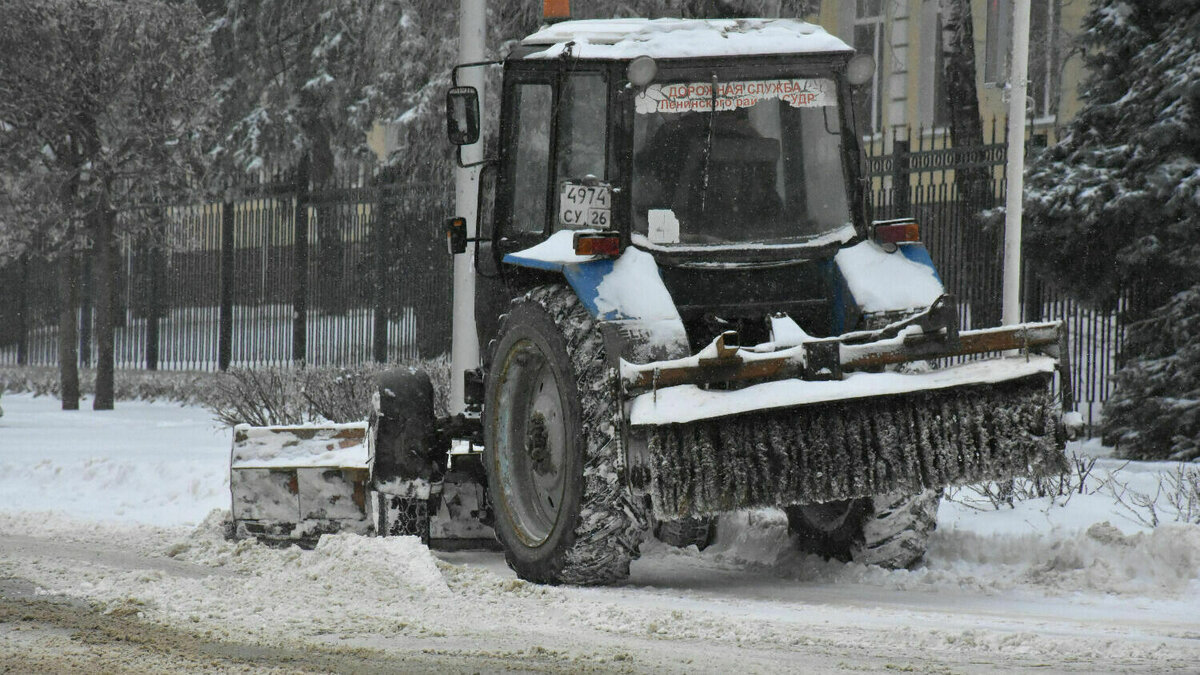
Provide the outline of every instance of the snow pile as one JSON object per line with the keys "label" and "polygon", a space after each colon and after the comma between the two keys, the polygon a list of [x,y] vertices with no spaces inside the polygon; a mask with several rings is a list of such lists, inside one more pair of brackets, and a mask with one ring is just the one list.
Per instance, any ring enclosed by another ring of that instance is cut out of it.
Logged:
{"label": "snow pile", "polygon": [[962,583],[977,581],[984,588],[1003,589],[1029,585],[1054,593],[1087,591],[1127,595],[1172,595],[1187,590],[1200,581],[1200,526],[1166,525],[1147,533],[1125,534],[1105,520],[1070,536],[1050,536],[1038,534],[1019,536],[987,536],[956,530],[934,537],[926,573],[939,582],[957,578]]}
{"label": "snow pile", "polygon": [[23,394],[5,396],[6,415],[0,421],[0,512],[59,511],[94,520],[119,520],[162,525],[199,522],[211,509],[229,506],[228,467],[231,435],[216,425],[205,410],[162,403],[120,402],[115,411],[61,411],[57,400]]}
{"label": "snow pile", "polygon": [[[716,543],[702,553],[656,548],[652,554],[662,557],[693,557],[712,563],[747,567],[805,583],[875,586],[899,590],[942,591],[953,588],[986,593],[1014,592],[1057,595],[1081,592],[1169,597],[1181,593],[1200,594],[1200,527],[1192,525],[1165,525],[1155,529],[1126,534],[1105,519],[1080,530],[1067,525],[1057,525],[1044,532],[1030,532],[1030,526],[998,528],[999,532],[981,533],[947,523],[957,505],[944,503],[938,515],[942,526],[932,537],[925,564],[914,570],[890,570],[825,560],[796,551],[788,538],[786,517],[780,510],[766,509],[735,513],[721,518]],[[1011,511],[994,513],[1003,520],[1019,520],[1022,516]]]}
{"label": "snow pile", "polygon": [[345,630],[366,633],[401,630],[424,634],[454,627],[427,622],[426,617],[451,613],[425,611],[452,596],[430,551],[415,537],[372,538],[349,535],[325,535],[314,550],[270,548],[254,541],[229,541],[224,537],[229,512],[215,510],[195,532],[176,531],[174,543],[159,538],[146,541],[134,530],[111,529],[107,534],[113,546],[137,553],[146,560],[141,569],[125,569],[115,554],[94,555],[82,565],[65,555],[49,556],[26,563],[10,562],[6,571],[37,583],[43,594],[87,598],[111,609],[134,607],[147,619],[195,627],[232,637],[251,636],[274,639],[282,635],[317,636]]}
{"label": "snow pile", "polygon": [[235,443],[231,457],[231,466],[236,469],[282,467],[369,467],[367,440],[369,430],[366,422],[344,424],[323,424],[259,427],[243,424],[236,426],[234,430]]}

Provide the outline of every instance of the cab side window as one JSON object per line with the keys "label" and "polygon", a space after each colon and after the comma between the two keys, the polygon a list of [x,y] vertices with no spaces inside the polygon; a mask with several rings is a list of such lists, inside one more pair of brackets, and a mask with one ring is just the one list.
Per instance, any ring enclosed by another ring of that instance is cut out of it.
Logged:
{"label": "cab side window", "polygon": [[550,146],[552,111],[552,87],[547,83],[526,83],[517,85],[515,93],[516,134],[513,161],[512,227],[515,232],[543,232],[546,224],[547,212],[547,195],[550,166]]}
{"label": "cab side window", "polygon": [[577,180],[589,175],[601,179],[605,177],[607,110],[606,87],[601,73],[583,73],[573,75],[567,78],[560,94],[560,115],[556,164],[558,181],[568,179]]}

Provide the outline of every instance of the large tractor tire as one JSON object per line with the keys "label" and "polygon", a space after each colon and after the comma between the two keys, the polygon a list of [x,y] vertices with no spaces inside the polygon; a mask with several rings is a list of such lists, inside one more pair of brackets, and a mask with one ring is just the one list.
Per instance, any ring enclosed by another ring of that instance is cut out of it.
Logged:
{"label": "large tractor tire", "polygon": [[789,526],[798,547],[803,551],[829,558],[892,569],[910,569],[923,560],[929,539],[936,528],[937,511],[941,496],[940,490],[929,490],[916,495],[889,494],[875,497],[818,504],[789,506],[786,510]]}
{"label": "large tractor tire", "polygon": [[713,517],[694,517],[663,521],[657,521],[654,526],[654,535],[656,539],[673,547],[684,548],[694,545],[699,550],[703,550],[709,546],[715,538],[717,518]]}
{"label": "large tractor tire", "polygon": [[379,395],[377,419],[375,472],[387,478],[419,479],[430,480],[440,468],[436,458],[439,449],[435,447],[436,435],[436,422],[433,406],[433,388],[428,373],[415,369],[399,369],[385,372],[379,375]]}
{"label": "large tractor tire", "polygon": [[415,535],[428,545],[430,535],[430,487],[433,482],[440,479],[443,470],[446,448],[439,445],[433,406],[433,389],[429,376],[423,371],[412,369],[400,369],[382,373],[379,377],[379,391],[376,415],[374,481],[378,499],[376,527],[380,535]]}
{"label": "large tractor tire", "polygon": [[489,493],[495,514],[494,529],[505,550],[507,562],[522,579],[539,583],[592,585],[616,582],[628,576],[630,561],[635,558],[645,526],[640,510],[627,494],[621,461],[616,383],[611,379],[599,325],[568,287],[555,285],[537,288],[512,303],[509,311],[501,319],[488,370],[483,422]]}

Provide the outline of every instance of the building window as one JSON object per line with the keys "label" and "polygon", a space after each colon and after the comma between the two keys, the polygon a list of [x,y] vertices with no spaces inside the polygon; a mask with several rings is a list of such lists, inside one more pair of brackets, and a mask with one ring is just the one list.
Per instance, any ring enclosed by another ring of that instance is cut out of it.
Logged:
{"label": "building window", "polygon": [[[1029,112],[1036,118],[1056,115],[1058,98],[1059,26],[1060,17],[1059,0],[1031,0],[1028,89]],[[1013,9],[1011,0],[987,0],[987,32],[985,46],[984,79],[987,84],[1002,86],[1007,83],[1011,54]]]}
{"label": "building window", "polygon": [[853,39],[853,47],[859,53],[869,54],[875,59],[876,67],[872,82],[861,90],[861,94],[856,96],[855,107],[856,118],[863,129],[870,133],[878,133],[882,128],[882,115],[884,72],[885,67],[883,46],[884,34],[883,23],[884,19],[883,4],[884,0],[856,0]]}

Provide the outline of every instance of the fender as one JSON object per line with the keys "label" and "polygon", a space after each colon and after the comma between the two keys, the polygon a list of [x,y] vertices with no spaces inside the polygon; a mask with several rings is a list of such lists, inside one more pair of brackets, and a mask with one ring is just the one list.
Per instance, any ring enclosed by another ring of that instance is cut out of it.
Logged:
{"label": "fender", "polygon": [[931,256],[921,243],[902,244],[890,253],[873,241],[863,241],[839,251],[835,257],[837,271],[853,304],[867,314],[895,312],[927,308],[946,292],[934,265]]}
{"label": "fender", "polygon": [[[561,273],[589,312],[600,321],[608,362],[614,373],[619,373],[621,359],[634,364],[686,357],[690,352],[685,329],[676,305],[665,285],[651,254],[631,246],[615,259],[598,256],[577,256],[573,250],[573,231],[559,231],[537,246],[505,255],[502,262],[520,267]],[[629,424],[630,404],[627,400],[621,405],[619,441],[625,458],[624,478],[633,495],[648,495],[650,471],[647,437],[644,429],[632,429]]]}
{"label": "fender", "polygon": [[609,349],[628,361],[638,363],[676,357],[687,353],[688,347],[686,332],[675,303],[662,280],[652,254],[630,246],[617,258],[575,255],[573,248],[574,231],[564,230],[555,233],[545,241],[533,247],[504,255],[503,262],[516,266],[561,273],[582,303],[594,317],[611,326],[622,336],[620,350]]}

